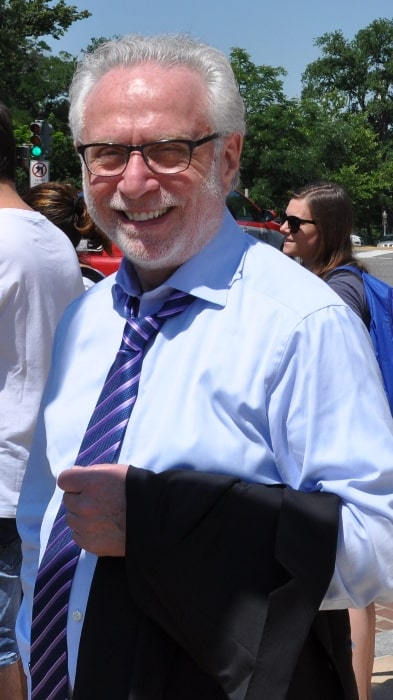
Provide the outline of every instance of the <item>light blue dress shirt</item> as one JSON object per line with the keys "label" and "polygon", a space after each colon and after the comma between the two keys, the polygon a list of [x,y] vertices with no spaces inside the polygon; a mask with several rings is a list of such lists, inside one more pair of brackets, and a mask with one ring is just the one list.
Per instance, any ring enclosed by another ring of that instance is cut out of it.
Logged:
{"label": "light blue dress shirt", "polygon": [[[368,334],[362,322],[325,283],[273,248],[242,233],[228,212],[217,235],[205,248],[179,268],[164,285],[141,296],[139,315],[154,314],[173,288],[194,294],[196,299],[184,313],[166,321],[144,359],[138,395],[118,462],[158,471],[177,468],[238,475],[243,480],[268,484],[281,483],[307,491],[319,490],[337,493],[342,499],[341,519],[336,571],[324,602],[325,608],[364,607],[373,600],[391,600],[393,595],[393,424]],[[28,658],[28,646],[34,579],[63,492],[56,488],[56,477],[61,471],[73,465],[89,419],[121,339],[124,322],[124,293],[138,294],[139,287],[130,263],[124,261],[118,273],[90,289],[68,309],[57,331],[52,368],[19,503],[18,524],[23,541],[24,559],[22,575],[25,594],[18,622],[18,639],[26,665]],[[86,553],[81,557],[72,587],[69,616],[70,674],[74,678],[78,644],[95,558]]]}

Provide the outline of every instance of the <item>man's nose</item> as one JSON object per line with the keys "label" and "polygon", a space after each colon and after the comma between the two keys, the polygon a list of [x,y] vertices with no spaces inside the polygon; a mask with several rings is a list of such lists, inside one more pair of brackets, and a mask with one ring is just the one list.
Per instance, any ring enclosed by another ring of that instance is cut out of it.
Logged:
{"label": "man's nose", "polygon": [[125,193],[134,197],[143,194],[147,191],[154,191],[160,187],[159,176],[152,172],[146,163],[141,153],[137,151],[131,151],[127,165],[118,183],[118,188]]}

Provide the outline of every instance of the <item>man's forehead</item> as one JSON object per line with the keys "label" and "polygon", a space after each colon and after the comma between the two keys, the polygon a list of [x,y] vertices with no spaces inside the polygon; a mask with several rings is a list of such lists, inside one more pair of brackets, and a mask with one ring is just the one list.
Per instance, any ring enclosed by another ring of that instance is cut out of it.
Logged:
{"label": "man's forehead", "polygon": [[[172,133],[177,136],[183,133],[188,136],[193,129],[206,128],[208,121],[204,104],[205,88],[201,76],[189,69],[176,68],[166,70],[160,66],[144,64],[130,68],[115,68],[102,77],[92,90],[86,100],[85,109],[85,133],[93,131],[95,126],[105,121],[110,122],[110,128],[132,126],[148,130],[150,126],[154,132],[162,128],[162,138],[168,138]],[[155,133],[155,139],[160,137]]]}
{"label": "man's forehead", "polygon": [[205,87],[203,79],[199,73],[187,66],[166,66],[152,62],[128,66],[122,66],[114,67],[100,78],[92,89],[90,95],[104,91],[112,91],[118,88],[123,91],[144,94],[149,91],[157,90],[161,92],[170,92],[179,86],[183,91],[185,85],[188,93],[205,91]]}

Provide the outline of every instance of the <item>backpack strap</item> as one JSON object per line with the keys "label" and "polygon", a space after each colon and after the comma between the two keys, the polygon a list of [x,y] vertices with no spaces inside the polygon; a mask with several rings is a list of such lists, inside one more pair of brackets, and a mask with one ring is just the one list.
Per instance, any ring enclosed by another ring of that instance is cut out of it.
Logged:
{"label": "backpack strap", "polygon": [[334,273],[340,270],[347,271],[356,274],[358,277],[363,278],[363,273],[359,268],[354,265],[349,264],[347,265],[342,265],[335,268],[329,274],[329,276]]}

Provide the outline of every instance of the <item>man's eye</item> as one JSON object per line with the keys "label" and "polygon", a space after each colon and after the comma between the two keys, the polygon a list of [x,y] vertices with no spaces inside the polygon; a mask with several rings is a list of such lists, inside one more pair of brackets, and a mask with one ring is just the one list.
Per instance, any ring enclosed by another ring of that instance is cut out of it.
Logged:
{"label": "man's eye", "polygon": [[179,157],[188,156],[188,151],[187,146],[181,143],[170,143],[166,144],[161,144],[153,147],[149,149],[148,158],[164,157]]}
{"label": "man's eye", "polygon": [[106,146],[96,150],[93,154],[94,159],[102,159],[116,157],[124,157],[124,149],[120,149],[112,146]]}

